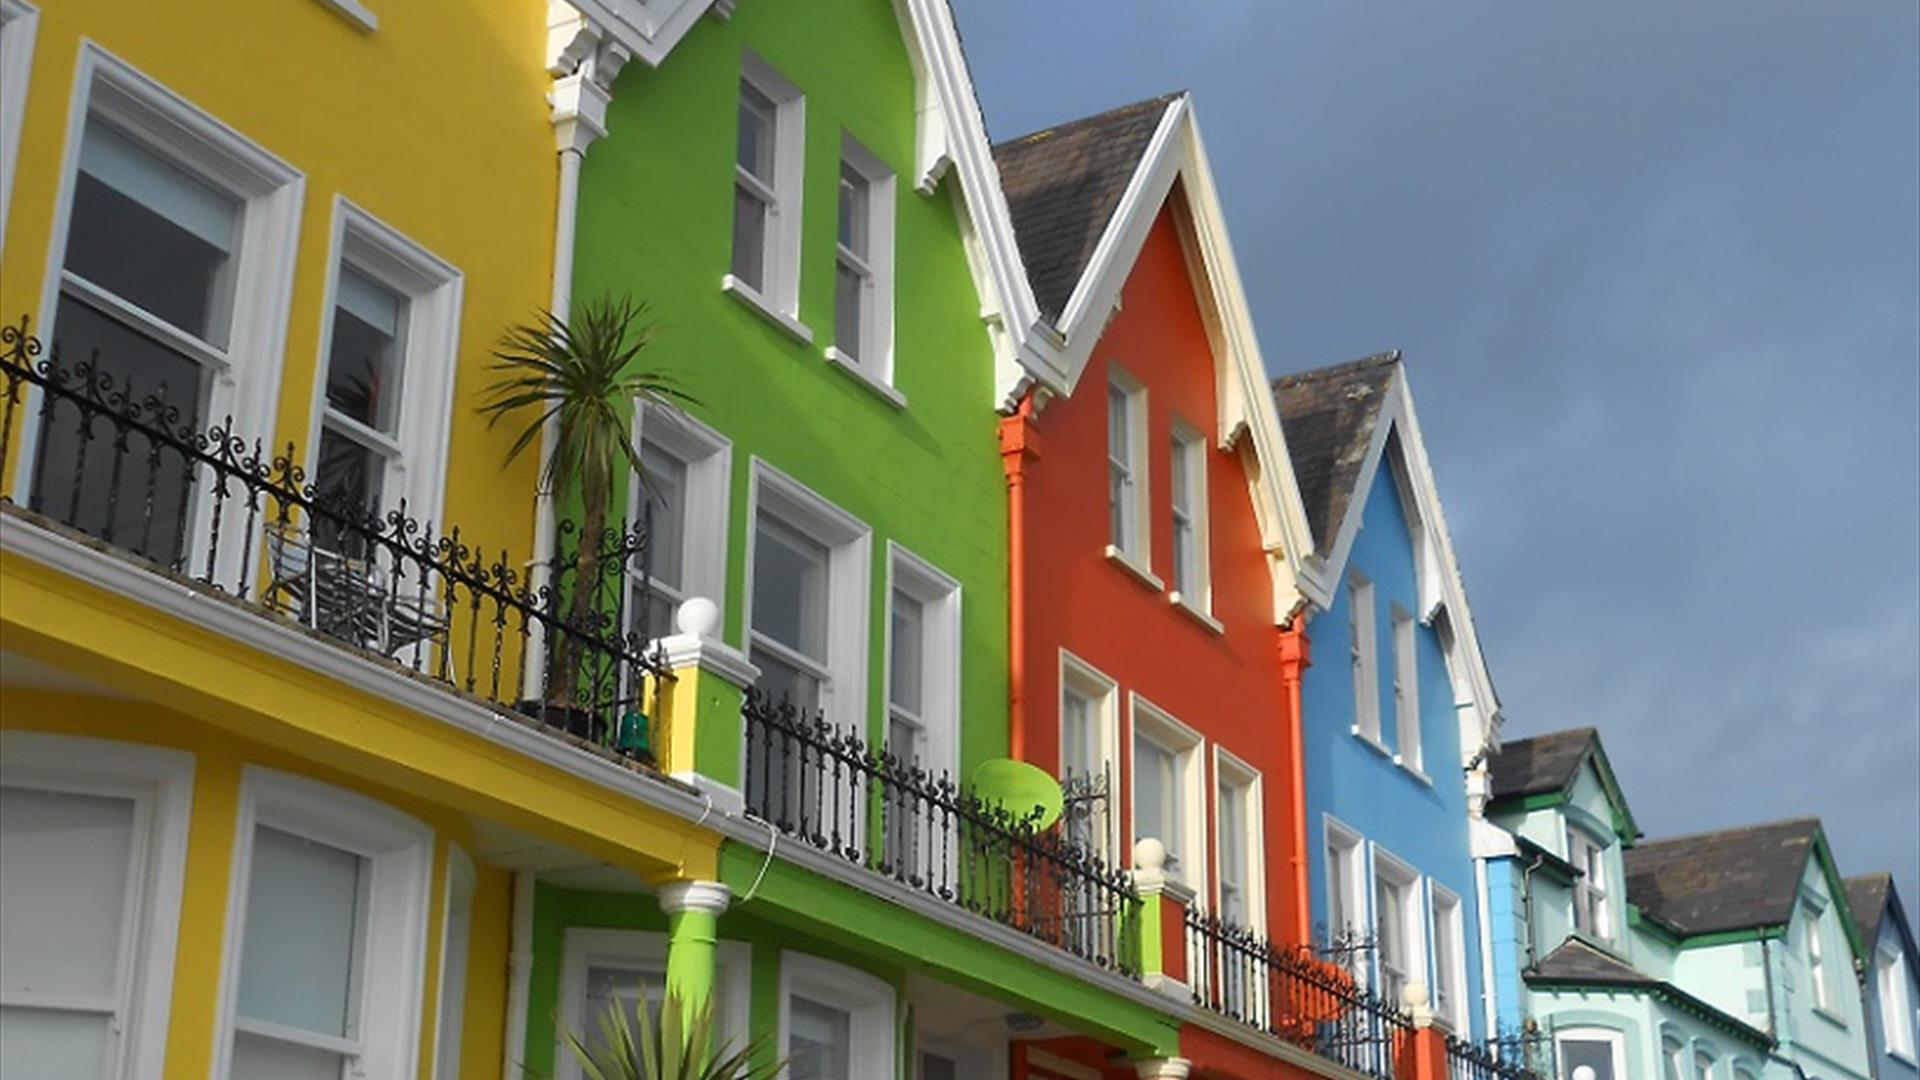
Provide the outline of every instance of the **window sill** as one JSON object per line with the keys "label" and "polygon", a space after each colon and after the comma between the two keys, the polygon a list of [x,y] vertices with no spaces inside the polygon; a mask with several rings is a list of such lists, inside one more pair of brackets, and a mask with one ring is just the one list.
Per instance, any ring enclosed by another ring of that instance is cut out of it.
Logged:
{"label": "window sill", "polygon": [[1188,602],[1180,592],[1175,591],[1168,594],[1168,601],[1185,614],[1216,635],[1224,635],[1224,626],[1216,619],[1206,612]]}
{"label": "window sill", "polygon": [[896,409],[905,409],[907,404],[906,398],[897,389],[873,376],[856,360],[843,353],[835,347],[829,345],[824,354],[829,363],[852,378]]}
{"label": "window sill", "polygon": [[1390,750],[1376,737],[1368,733],[1357,724],[1350,729],[1353,736],[1359,741],[1388,760],[1397,762],[1397,756]]}
{"label": "window sill", "polygon": [[1104,550],[1107,559],[1125,571],[1139,582],[1157,592],[1164,592],[1164,583],[1149,570],[1142,566],[1130,555],[1112,544],[1107,544]]}
{"label": "window sill", "polygon": [[811,344],[813,340],[812,331],[795,317],[776,309],[761,293],[737,279],[731,274],[726,274],[721,281],[722,291],[731,296],[803,344]]}
{"label": "window sill", "polygon": [[1912,1052],[1888,1047],[1885,1054],[1891,1059],[1911,1067],[1920,1068],[1920,1062]]}
{"label": "window sill", "polygon": [[1432,787],[1432,779],[1417,766],[1409,765],[1399,753],[1391,755],[1393,762],[1411,777],[1424,785]]}
{"label": "window sill", "polygon": [[378,17],[370,10],[355,0],[318,0],[321,4],[352,24],[358,29],[367,32],[378,31]]}
{"label": "window sill", "polygon": [[1815,1005],[1812,1010],[1815,1015],[1830,1023],[1841,1030],[1850,1030],[1850,1026],[1845,1018],[1825,1006]]}

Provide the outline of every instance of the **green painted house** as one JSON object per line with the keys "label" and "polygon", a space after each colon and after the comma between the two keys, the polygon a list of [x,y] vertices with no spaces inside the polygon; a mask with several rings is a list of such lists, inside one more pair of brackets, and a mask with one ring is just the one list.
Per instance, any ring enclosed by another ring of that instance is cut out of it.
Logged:
{"label": "green painted house", "polygon": [[1178,1051],[1179,1012],[1141,983],[1139,907],[1125,873],[1008,821],[961,790],[980,764],[1008,755],[1008,514],[997,422],[1011,348],[996,326],[997,282],[1019,278],[1018,260],[949,11],[935,0],[714,3],[710,0],[582,0],[549,18],[562,184],[556,311],[607,295],[646,303],[654,337],[645,364],[672,372],[697,402],[678,410],[637,407],[632,425],[646,468],[623,499],[629,522],[651,526],[654,544],[623,617],[664,649],[677,677],[648,696],[659,767],[706,798],[701,826],[724,835],[716,881],[658,885],[613,866],[555,859],[517,878],[507,1057],[533,1075],[577,1076],[563,1033],[590,1029],[608,1003],[672,989],[712,1004],[723,1036],[772,1038],[762,1057],[793,1055],[795,1076],[999,1077],[1025,1059],[1014,1044],[1090,1039],[1124,1062],[1169,1058]]}

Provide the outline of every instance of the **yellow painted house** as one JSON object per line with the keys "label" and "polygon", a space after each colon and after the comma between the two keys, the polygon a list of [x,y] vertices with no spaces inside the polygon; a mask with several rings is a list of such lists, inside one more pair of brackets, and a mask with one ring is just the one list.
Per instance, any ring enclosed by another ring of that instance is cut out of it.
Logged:
{"label": "yellow painted house", "polygon": [[[535,534],[534,461],[504,466],[511,433],[488,429],[475,410],[501,330],[567,295],[553,272],[580,89],[552,75],[544,0],[0,0],[0,354],[6,379],[0,514],[0,1034],[4,1077],[437,1077],[518,1075],[509,1001],[532,873],[563,873],[613,886],[713,880],[718,837],[703,827],[704,800],[614,748],[614,726],[638,723],[652,665],[612,634],[577,635],[572,685],[527,675],[528,644],[564,631],[524,583]],[[522,690],[555,701],[580,739],[525,721]]]}

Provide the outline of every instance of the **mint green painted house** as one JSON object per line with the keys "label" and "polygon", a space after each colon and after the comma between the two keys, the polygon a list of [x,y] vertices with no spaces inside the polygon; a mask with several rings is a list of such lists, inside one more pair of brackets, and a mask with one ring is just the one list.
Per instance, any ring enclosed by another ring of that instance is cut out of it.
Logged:
{"label": "mint green painted house", "polygon": [[1595,1080],[1789,1080],[1797,1077],[1868,1078],[1866,1021],[1854,962],[1861,945],[1818,821],[1800,820],[1652,842],[1643,840],[1595,731],[1582,729],[1509,742],[1492,758],[1488,820],[1506,831],[1511,845],[1488,855],[1488,913],[1501,1029],[1520,1039],[1533,1061],[1568,1079],[1587,1067]]}
{"label": "mint green painted house", "polygon": [[[659,766],[708,800],[701,824],[722,834],[718,880],[663,886],[610,866],[554,862],[516,880],[508,1055],[534,1075],[575,1075],[560,1042],[615,1000],[658,999],[664,986],[712,1004],[723,1035],[770,1040],[763,1057],[790,1055],[822,1077],[1005,1077],[1018,1041],[1091,1040],[1119,1061],[1167,1059],[1178,1052],[1178,1010],[1142,983],[1138,905],[1122,870],[998,834],[955,789],[980,763],[1008,755],[1008,522],[997,412],[1010,355],[992,320],[1011,242],[989,151],[944,1],[578,0],[550,17],[563,188],[559,247],[572,249],[555,307],[611,294],[647,303],[654,337],[644,365],[672,372],[697,404],[636,409],[632,425],[647,468],[624,498],[629,521],[652,526],[651,588],[621,608],[636,630],[659,641],[678,677],[645,691]],[[753,688],[793,710],[742,703]]]}

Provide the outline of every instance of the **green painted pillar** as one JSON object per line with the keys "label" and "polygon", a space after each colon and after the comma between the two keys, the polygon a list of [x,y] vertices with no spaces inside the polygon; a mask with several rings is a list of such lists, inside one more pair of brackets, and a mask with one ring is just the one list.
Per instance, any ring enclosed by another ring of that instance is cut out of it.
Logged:
{"label": "green painted pillar", "polygon": [[715,882],[677,882],[660,888],[657,900],[669,923],[666,986],[667,995],[681,1002],[683,1024],[689,1024],[702,1009],[714,1008],[714,988],[717,958],[717,919],[729,907],[731,894],[728,886]]}

